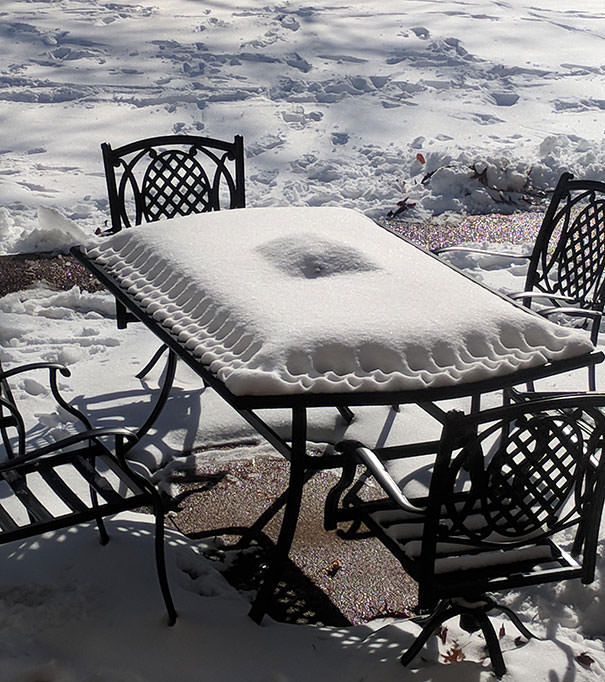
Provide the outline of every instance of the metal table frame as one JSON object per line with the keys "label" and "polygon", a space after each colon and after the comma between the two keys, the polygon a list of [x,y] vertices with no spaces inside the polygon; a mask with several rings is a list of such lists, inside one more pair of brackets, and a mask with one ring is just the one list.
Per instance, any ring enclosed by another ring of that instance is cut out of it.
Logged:
{"label": "metal table frame", "polygon": [[[561,373],[597,364],[605,359],[603,353],[596,351],[581,356],[548,363],[540,366],[484,380],[434,388],[394,391],[367,391],[339,393],[309,393],[251,396],[233,394],[210,370],[191,354],[161,324],[146,313],[134,298],[121,288],[108,272],[87,256],[83,248],[75,247],[70,252],[104,284],[117,300],[150,329],[169,349],[167,369],[159,397],[152,412],[138,432],[139,436],[149,430],[165,403],[173,381],[177,357],[183,361],[211,387],[281,454],[290,461],[290,469],[284,514],[276,546],[266,574],[249,614],[256,623],[261,621],[287,559],[297,524],[304,484],[315,471],[342,466],[342,455],[311,456],[306,453],[307,433],[307,409],[314,407],[335,407],[349,422],[353,415],[350,408],[356,406],[417,404],[439,421],[444,421],[445,413],[435,403],[439,401],[464,397],[470,397],[476,407],[482,394],[504,389]],[[277,434],[255,411],[273,408],[291,408],[291,439],[289,443]],[[505,299],[513,305],[522,306],[472,279],[476,284]],[[410,446],[416,451],[422,451],[422,443]],[[417,246],[423,254],[435,258],[433,254]],[[470,278],[453,266],[443,263],[465,277]]]}

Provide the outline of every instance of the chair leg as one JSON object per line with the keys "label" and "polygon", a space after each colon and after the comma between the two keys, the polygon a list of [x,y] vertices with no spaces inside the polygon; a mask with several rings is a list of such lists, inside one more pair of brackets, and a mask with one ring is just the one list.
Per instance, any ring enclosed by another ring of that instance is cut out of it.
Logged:
{"label": "chair leg", "polygon": [[90,490],[91,498],[93,507],[95,511],[95,519],[97,527],[100,537],[100,545],[106,545],[109,541],[109,536],[106,529],[102,516],[98,510],[98,500],[96,491],[91,487]]}
{"label": "chair leg", "polygon": [[445,602],[440,602],[433,614],[428,617],[421,632],[405,653],[401,656],[400,661],[404,667],[408,665],[420,651],[431,635],[446,621],[460,613],[458,609]]}
{"label": "chair leg", "polygon": [[136,430],[137,438],[142,438],[150,429],[161,412],[167,401],[173,384],[176,371],[177,360],[177,356],[172,350],[168,350],[168,356],[164,372],[164,379],[158,397],[154,406],[144,423]]}
{"label": "chair leg", "polygon": [[[97,493],[93,486],[89,484],[89,489],[91,500],[91,505],[95,515],[95,519],[100,538],[100,545],[106,545],[109,541],[109,536],[103,521],[102,516],[99,510],[98,497]],[[95,464],[94,457],[92,456],[88,458],[90,465],[94,468]]]}
{"label": "chair leg", "polygon": [[159,360],[161,356],[168,348],[166,344],[162,344],[156,351],[152,357],[148,362],[135,376],[139,379],[143,379],[151,370]]}
{"label": "chair leg", "polygon": [[345,406],[338,406],[338,411],[346,423],[349,424],[351,423],[354,417],[354,413],[349,407]]}
{"label": "chair leg", "polygon": [[589,391],[596,391],[596,375],[595,364],[588,366],[588,379]]}
{"label": "chair leg", "polygon": [[343,492],[353,483],[357,467],[353,460],[346,458],[343,462],[341,477],[337,483],[331,488],[326,497],[324,508],[324,530],[334,530],[337,525],[337,509]]}
{"label": "chair leg", "polygon": [[531,632],[521,621],[518,616],[513,610],[508,607],[499,604],[495,604],[493,608],[495,608],[506,614],[521,634],[528,639],[543,639],[536,635]]}
{"label": "chair leg", "polygon": [[526,637],[539,639],[524,626],[517,615],[508,607],[502,606],[489,597],[484,595],[475,599],[477,603],[476,607],[469,606],[466,600],[441,601],[431,615],[424,622],[422,631],[413,643],[400,659],[404,666],[408,665],[419,652],[431,635],[446,621],[459,614],[461,627],[471,633],[481,628],[487,646],[494,673],[499,679],[507,672],[498,638],[493,626],[487,614],[493,609],[499,610],[506,614],[521,633]]}
{"label": "chair leg", "polygon": [[483,610],[476,612],[475,616],[481,627],[486,643],[495,676],[499,679],[506,673],[506,668],[497,635],[489,618]]}
{"label": "chair leg", "polygon": [[164,515],[161,503],[158,499],[154,506],[155,520],[155,550],[157,574],[163,598],[167,609],[169,625],[171,626],[175,624],[177,618],[177,614],[171,594],[167,575],[165,559],[164,532]]}

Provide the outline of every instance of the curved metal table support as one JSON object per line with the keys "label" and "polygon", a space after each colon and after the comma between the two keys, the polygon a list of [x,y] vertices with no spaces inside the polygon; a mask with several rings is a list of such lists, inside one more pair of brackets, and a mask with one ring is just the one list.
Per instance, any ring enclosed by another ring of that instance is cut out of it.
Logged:
{"label": "curved metal table support", "polygon": [[[164,373],[164,378],[162,382],[160,392],[155,404],[150,413],[145,421],[135,432],[139,439],[147,433],[153,425],[164,407],[169,395],[174,382],[175,373],[176,373],[177,358],[176,354],[169,348]],[[152,359],[154,365],[161,354],[160,352],[157,358]],[[141,370],[144,376],[145,372]]]}
{"label": "curved metal table support", "polygon": [[249,612],[250,618],[259,624],[266,612],[267,606],[274,592],[288,556],[296,528],[300,509],[305,478],[306,433],[307,427],[306,409],[302,408],[292,408],[292,439],[289,482],[284,515],[277,542],[272,559],[252,607]]}

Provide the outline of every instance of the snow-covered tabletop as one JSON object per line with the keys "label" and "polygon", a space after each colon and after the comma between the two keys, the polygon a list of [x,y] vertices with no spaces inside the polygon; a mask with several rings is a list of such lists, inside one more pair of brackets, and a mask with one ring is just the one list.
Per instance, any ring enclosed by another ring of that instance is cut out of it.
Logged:
{"label": "snow-covered tabletop", "polygon": [[322,207],[241,209],[182,217],[125,230],[86,249],[87,256],[99,266],[151,316],[180,341],[183,347],[212,371],[234,395],[242,396],[363,391],[400,391],[440,387],[487,379],[593,351],[587,333],[553,324],[491,292],[412,245],[393,236],[365,216],[351,209]]}

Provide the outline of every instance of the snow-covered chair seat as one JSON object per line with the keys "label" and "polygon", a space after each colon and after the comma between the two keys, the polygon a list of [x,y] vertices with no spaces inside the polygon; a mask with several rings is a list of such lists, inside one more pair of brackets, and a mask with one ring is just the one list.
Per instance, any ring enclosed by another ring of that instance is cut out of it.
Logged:
{"label": "snow-covered chair seat", "polygon": [[[549,397],[466,415],[456,411],[448,413],[440,441],[434,443],[436,454],[432,468],[425,463],[429,443],[420,457],[410,456],[409,447],[401,446],[400,456],[420,461],[420,478],[432,469],[427,495],[409,499],[390,475],[381,456],[396,457],[396,448],[373,451],[356,441],[344,441],[337,447],[347,455],[347,464],[326,505],[326,526],[329,530],[345,520],[353,524],[342,536],[354,539],[368,534],[360,531],[361,523],[397,557],[406,571],[418,582],[418,613],[427,614],[422,632],[401,659],[404,665],[410,663],[431,634],[447,619],[459,614],[461,626],[471,632],[482,629],[496,675],[501,676],[506,670],[496,635],[487,615],[492,608],[504,611],[527,638],[532,636],[513,611],[496,603],[487,592],[576,578],[590,584],[594,577],[598,532],[605,490],[605,474],[602,447],[605,434],[604,393]],[[371,475],[387,496],[371,500],[360,481]],[[364,476],[352,485],[358,463],[365,466]],[[412,465],[402,480],[411,491]],[[416,491],[426,490],[421,481]]]}
{"label": "snow-covered chair seat", "polygon": [[[62,365],[49,363],[36,363],[4,370],[0,364],[0,432],[3,444],[0,454],[0,545],[90,521],[96,521],[102,545],[110,540],[103,523],[103,517],[145,506],[153,507],[155,517],[155,544],[157,572],[170,623],[175,623],[176,614],[169,588],[164,560],[164,513],[162,501],[154,487],[141,472],[134,472],[125,457],[125,452],[136,440],[136,435],[124,428],[92,428],[86,416],[65,401],[58,389],[58,375],[70,376],[69,370]],[[10,379],[41,370],[49,371],[50,391],[58,406],[71,415],[77,423],[72,434],[55,439],[36,428],[28,428],[9,383]],[[113,450],[105,441],[113,442]]]}
{"label": "snow-covered chair seat", "polygon": [[[537,308],[540,314],[564,322],[570,317],[574,319],[579,318],[586,327],[590,328],[592,341],[596,343],[605,304],[605,183],[591,180],[574,180],[572,175],[566,172],[561,175],[545,214],[532,251],[527,254],[514,254],[481,250],[460,246],[446,247],[435,250],[436,254],[475,253],[525,260],[529,263],[523,292],[512,294],[513,299],[522,300],[525,306]],[[589,390],[595,390],[595,365],[589,367]]]}

